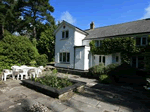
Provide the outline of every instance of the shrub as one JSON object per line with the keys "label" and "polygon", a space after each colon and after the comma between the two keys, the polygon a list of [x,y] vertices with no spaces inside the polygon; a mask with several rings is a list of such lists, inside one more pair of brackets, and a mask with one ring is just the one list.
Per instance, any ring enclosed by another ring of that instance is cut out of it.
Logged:
{"label": "shrub", "polygon": [[99,80],[101,83],[109,84],[113,82],[112,81],[110,77],[108,76],[110,75],[102,74],[104,75],[100,75]]}
{"label": "shrub", "polygon": [[11,69],[9,68],[13,65],[26,65],[30,64],[31,60],[35,60],[35,59],[39,54],[37,49],[36,48],[27,37],[22,36],[18,36],[12,35],[11,34],[7,32],[2,40],[0,40],[0,70],[7,69]]}
{"label": "shrub", "polygon": [[30,79],[33,80],[33,81],[41,83],[41,84],[53,87],[60,89],[71,85],[74,84],[68,80],[68,76],[67,78],[58,78],[57,75],[52,73],[53,74],[46,75],[45,77],[41,78],[34,78]]}
{"label": "shrub", "polygon": [[46,54],[42,54],[42,55],[37,56],[36,61],[37,65],[40,65],[45,66],[48,61],[47,58],[48,58]]}
{"label": "shrub", "polygon": [[120,65],[118,64],[109,64],[111,65],[107,65],[104,69],[105,74],[109,73],[110,72],[116,68],[116,67]]}
{"label": "shrub", "polygon": [[89,72],[91,75],[98,76],[101,74],[104,74],[104,65],[105,64],[101,63],[98,65],[94,66],[89,69]]}

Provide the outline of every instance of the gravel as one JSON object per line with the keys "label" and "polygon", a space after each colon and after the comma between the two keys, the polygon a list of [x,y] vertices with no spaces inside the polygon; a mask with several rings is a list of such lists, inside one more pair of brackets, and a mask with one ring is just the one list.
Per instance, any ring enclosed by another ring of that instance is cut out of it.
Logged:
{"label": "gravel", "polygon": [[47,107],[42,104],[38,102],[34,104],[33,104],[31,108],[26,107],[28,108],[26,108],[24,109],[28,112],[51,112]]}

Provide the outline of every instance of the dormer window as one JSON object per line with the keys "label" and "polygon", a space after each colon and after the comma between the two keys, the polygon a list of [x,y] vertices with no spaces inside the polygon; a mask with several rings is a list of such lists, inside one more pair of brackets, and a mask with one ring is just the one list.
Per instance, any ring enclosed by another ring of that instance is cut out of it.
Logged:
{"label": "dormer window", "polygon": [[68,38],[69,36],[69,31],[68,30],[66,31],[62,31],[62,39]]}
{"label": "dormer window", "polygon": [[143,46],[147,45],[147,38],[145,37],[137,37],[136,40],[136,45],[139,46]]}

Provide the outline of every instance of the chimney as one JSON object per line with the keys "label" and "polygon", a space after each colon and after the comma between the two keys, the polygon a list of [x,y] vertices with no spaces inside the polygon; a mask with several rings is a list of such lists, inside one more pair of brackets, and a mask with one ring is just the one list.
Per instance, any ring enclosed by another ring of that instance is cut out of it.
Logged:
{"label": "chimney", "polygon": [[95,25],[94,26],[94,22],[91,22],[90,27],[90,29],[94,29]]}

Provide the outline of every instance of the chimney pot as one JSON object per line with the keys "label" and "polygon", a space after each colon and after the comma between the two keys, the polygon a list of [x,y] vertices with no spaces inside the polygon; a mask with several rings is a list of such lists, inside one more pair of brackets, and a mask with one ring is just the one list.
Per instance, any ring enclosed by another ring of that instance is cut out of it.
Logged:
{"label": "chimney pot", "polygon": [[95,25],[94,26],[94,22],[91,22],[90,27],[90,29],[94,29]]}

